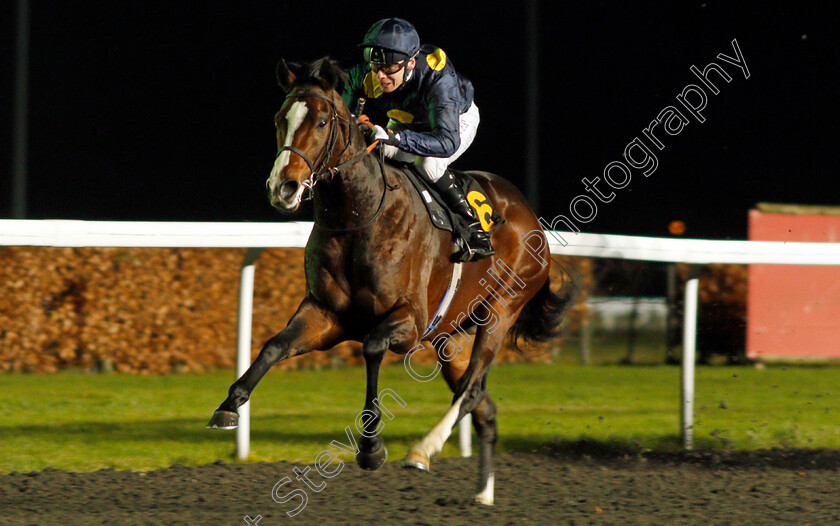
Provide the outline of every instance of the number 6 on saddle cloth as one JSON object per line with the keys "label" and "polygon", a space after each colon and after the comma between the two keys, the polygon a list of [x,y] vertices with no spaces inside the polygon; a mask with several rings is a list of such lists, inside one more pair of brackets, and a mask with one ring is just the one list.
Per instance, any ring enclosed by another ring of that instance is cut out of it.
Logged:
{"label": "number 6 on saddle cloth", "polygon": [[[463,257],[467,252],[466,248],[471,234],[469,225],[464,217],[451,211],[444,203],[438,192],[418,171],[414,164],[406,164],[403,168],[405,174],[420,195],[434,226],[439,229],[451,232],[456,235],[456,240],[459,250],[453,257],[456,261],[464,261]],[[484,231],[491,234],[506,221],[496,211],[491,201],[477,181],[465,173],[449,168],[463,189],[469,203],[479,220]]]}

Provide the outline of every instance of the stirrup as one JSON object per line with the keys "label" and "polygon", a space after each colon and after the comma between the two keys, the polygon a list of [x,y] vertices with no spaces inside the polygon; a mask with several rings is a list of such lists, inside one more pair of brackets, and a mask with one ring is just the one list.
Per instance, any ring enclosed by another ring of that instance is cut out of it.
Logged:
{"label": "stirrup", "polygon": [[456,256],[461,262],[474,261],[495,255],[495,251],[492,246],[491,242],[490,235],[481,228],[480,223],[477,222],[470,225],[467,232],[468,236],[462,236],[458,239],[461,250]]}

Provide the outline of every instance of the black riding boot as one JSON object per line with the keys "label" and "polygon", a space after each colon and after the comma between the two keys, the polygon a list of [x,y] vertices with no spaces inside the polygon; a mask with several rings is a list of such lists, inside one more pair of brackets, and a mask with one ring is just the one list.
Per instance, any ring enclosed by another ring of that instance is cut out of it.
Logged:
{"label": "black riding boot", "polygon": [[484,231],[478,218],[473,209],[469,204],[462,190],[451,171],[447,170],[442,177],[433,183],[434,187],[438,191],[449,208],[466,219],[469,224],[469,233],[468,237],[466,254],[462,257],[464,261],[478,260],[495,254],[490,238],[490,234]]}

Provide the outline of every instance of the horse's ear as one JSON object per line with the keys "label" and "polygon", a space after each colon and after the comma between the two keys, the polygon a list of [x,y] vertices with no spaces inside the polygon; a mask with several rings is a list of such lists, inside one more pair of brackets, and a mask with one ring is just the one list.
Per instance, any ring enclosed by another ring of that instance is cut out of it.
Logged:
{"label": "horse's ear", "polygon": [[337,89],[340,82],[345,80],[346,75],[338,65],[338,63],[328,57],[325,57],[320,60],[319,69],[316,77],[320,79],[323,89]]}
{"label": "horse's ear", "polygon": [[324,59],[320,61],[320,67],[317,76],[321,81],[322,87],[326,89],[335,89],[338,80],[334,70],[335,68],[329,59],[325,57]]}
{"label": "horse's ear", "polygon": [[[284,91],[289,91],[290,87],[295,81],[297,77],[291,70],[283,58],[281,59],[276,68],[276,76],[278,84]],[[295,67],[293,63],[291,67]]]}

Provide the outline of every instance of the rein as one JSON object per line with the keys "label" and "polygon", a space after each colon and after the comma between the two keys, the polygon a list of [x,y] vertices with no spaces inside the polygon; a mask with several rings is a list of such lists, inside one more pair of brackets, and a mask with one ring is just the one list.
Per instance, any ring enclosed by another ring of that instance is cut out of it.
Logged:
{"label": "rein", "polygon": [[[311,199],[315,184],[326,179],[331,179],[337,175],[344,169],[356,163],[372,151],[376,143],[367,148],[362,150],[346,161],[331,167],[326,166],[333,154],[338,138],[338,128],[335,121],[340,120],[346,122],[349,130],[350,121],[338,115],[335,103],[331,98],[314,92],[301,89],[297,89],[290,92],[285,98],[319,98],[328,102],[332,111],[329,134],[327,141],[314,163],[302,150],[292,146],[283,146],[278,150],[277,158],[286,150],[296,154],[304,160],[310,169],[310,175],[302,184],[307,195],[303,200]],[[378,159],[380,171],[383,181],[383,191],[377,209],[372,216],[362,224],[354,227],[334,229],[315,222],[318,227],[331,232],[346,232],[360,230],[369,226],[382,210],[387,191],[397,189],[398,185],[393,186],[388,183],[385,172],[383,153],[380,147]],[[347,141],[339,156],[339,157],[350,147],[351,141],[349,137]]]}

